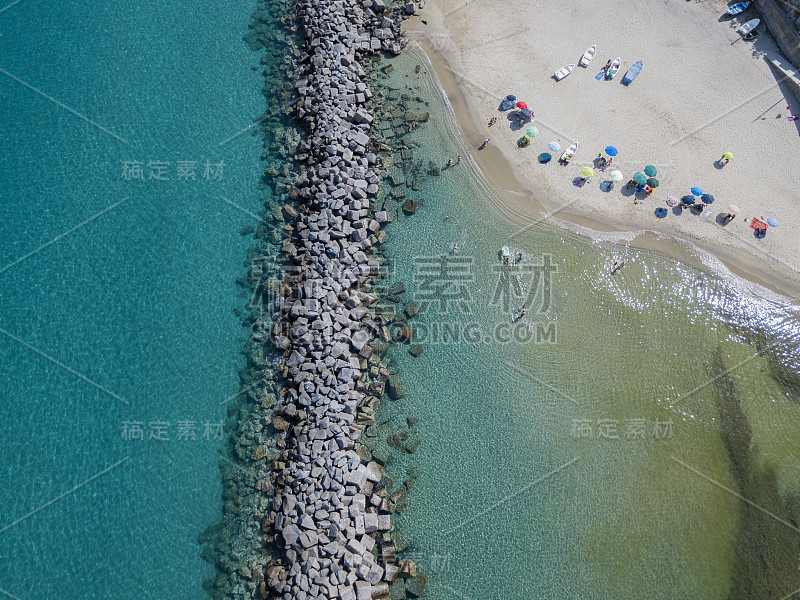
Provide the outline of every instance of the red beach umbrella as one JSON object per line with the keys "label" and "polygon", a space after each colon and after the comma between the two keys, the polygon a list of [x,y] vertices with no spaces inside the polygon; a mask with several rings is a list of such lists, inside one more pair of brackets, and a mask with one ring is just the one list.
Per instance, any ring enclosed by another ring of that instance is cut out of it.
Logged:
{"label": "red beach umbrella", "polygon": [[523,109],[527,109],[528,107],[526,102],[522,101],[518,101],[516,105],[517,107],[518,108]]}

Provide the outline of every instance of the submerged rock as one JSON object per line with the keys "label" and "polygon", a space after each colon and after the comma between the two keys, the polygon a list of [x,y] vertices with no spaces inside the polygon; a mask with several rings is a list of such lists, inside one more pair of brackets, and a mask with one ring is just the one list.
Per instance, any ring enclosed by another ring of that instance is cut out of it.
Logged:
{"label": "submerged rock", "polygon": [[406,591],[408,595],[413,598],[417,598],[421,596],[427,583],[427,576],[420,574],[418,574],[406,580]]}
{"label": "submerged rock", "polygon": [[402,210],[407,214],[414,214],[417,210],[420,204],[418,201],[409,198],[404,202],[402,206]]}

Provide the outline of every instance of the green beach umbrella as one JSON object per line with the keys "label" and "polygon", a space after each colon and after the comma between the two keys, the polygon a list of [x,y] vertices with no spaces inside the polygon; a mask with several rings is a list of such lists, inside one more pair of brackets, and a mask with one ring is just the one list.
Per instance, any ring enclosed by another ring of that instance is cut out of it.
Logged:
{"label": "green beach umbrella", "polygon": [[642,173],[640,172],[636,172],[638,173],[634,174],[633,179],[637,184],[645,184],[646,182],[647,177]]}
{"label": "green beach umbrella", "polygon": [[659,185],[659,181],[656,179],[651,177],[647,179],[646,184],[648,186],[652,188],[657,188]]}
{"label": "green beach umbrella", "polygon": [[649,177],[653,177],[657,174],[657,170],[655,166],[651,165],[647,165],[644,170],[645,174]]}
{"label": "green beach umbrella", "polygon": [[528,128],[527,127],[526,134],[531,137],[535,137],[539,135],[539,130],[535,127],[532,126]]}
{"label": "green beach umbrella", "polygon": [[723,157],[730,160],[731,159],[733,159],[733,155],[731,152],[727,151],[723,153]]}
{"label": "green beach umbrella", "polygon": [[589,167],[585,167],[582,169],[582,173],[584,177],[592,177],[594,174],[594,170]]}

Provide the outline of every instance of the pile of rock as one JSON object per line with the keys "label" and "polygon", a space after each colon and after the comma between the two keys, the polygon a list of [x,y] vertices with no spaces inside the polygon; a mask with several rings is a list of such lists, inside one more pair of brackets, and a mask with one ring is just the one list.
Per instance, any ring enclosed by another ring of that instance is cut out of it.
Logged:
{"label": "pile of rock", "polygon": [[359,55],[383,50],[399,54],[404,44],[398,23],[386,16],[382,0],[304,0],[299,3],[298,21],[307,37],[300,60],[304,76],[295,84],[300,98],[295,115],[308,127],[309,137],[297,145],[298,160],[308,164],[305,173],[294,184],[300,211],[294,211],[283,250],[287,266],[279,319],[272,332],[274,345],[284,352],[281,372],[284,382],[272,426],[285,432],[284,449],[273,463],[275,498],[263,525],[283,552],[260,571],[260,596],[297,600],[316,599],[365,600],[386,596],[400,588],[416,598],[426,583],[411,561],[398,561],[390,534],[392,503],[381,486],[383,465],[364,458],[357,445],[365,424],[360,417],[383,392],[387,372],[370,373],[367,369],[373,351],[372,338],[384,325],[373,313],[378,298],[363,290],[381,266],[372,254],[387,214],[371,211],[371,200],[377,195],[379,180],[372,168],[378,158],[371,152],[369,130],[374,117],[366,105],[372,93],[363,82],[364,73],[357,59]]}

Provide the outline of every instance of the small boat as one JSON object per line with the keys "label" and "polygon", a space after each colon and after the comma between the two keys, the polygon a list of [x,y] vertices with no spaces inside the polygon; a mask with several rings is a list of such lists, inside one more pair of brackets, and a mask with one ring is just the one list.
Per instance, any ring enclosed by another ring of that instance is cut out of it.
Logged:
{"label": "small boat", "polygon": [[592,61],[595,56],[596,52],[596,45],[591,45],[593,46],[589,47],[583,55],[579,63],[580,66],[585,67]]}
{"label": "small boat", "polygon": [[748,0],[744,2],[740,2],[731,6],[727,10],[727,14],[731,15],[735,15],[741,13],[749,7],[750,3]]}
{"label": "small boat", "polygon": [[747,22],[738,29],[738,33],[744,36],[745,35],[753,31],[760,23],[760,19],[755,18]]}
{"label": "small boat", "polygon": [[643,65],[643,61],[639,60],[632,65],[628,70],[622,79],[622,83],[627,86],[637,77],[641,70]]}
{"label": "small boat", "polygon": [[504,259],[510,258],[510,250],[507,246],[503,246],[501,249],[501,254]]}
{"label": "small boat", "polygon": [[605,79],[609,81],[613,79],[620,67],[621,63],[621,58],[617,57],[612,63],[607,71],[605,75]]}
{"label": "small boat", "polygon": [[553,75],[558,82],[570,74],[575,67],[575,64],[568,64],[558,71],[556,71]]}
{"label": "small boat", "polygon": [[578,142],[575,142],[566,149],[559,160],[559,164],[567,165],[577,151],[578,147]]}

